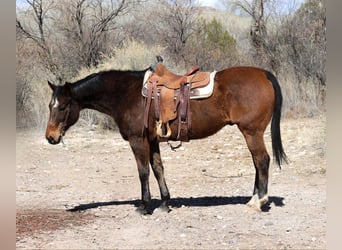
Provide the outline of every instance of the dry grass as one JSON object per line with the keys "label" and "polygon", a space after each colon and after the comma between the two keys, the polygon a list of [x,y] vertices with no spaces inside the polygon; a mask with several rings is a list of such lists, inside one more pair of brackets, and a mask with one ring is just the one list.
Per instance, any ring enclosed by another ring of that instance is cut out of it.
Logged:
{"label": "dry grass", "polygon": [[284,107],[283,105],[283,112],[284,116],[293,118],[304,117],[308,117],[321,116],[325,114],[325,99],[322,95],[324,94],[317,84],[310,82],[304,82],[298,83],[293,75],[288,75],[279,77],[279,82],[282,89]]}
{"label": "dry grass", "polygon": [[290,160],[290,167],[295,164],[297,173],[305,174],[320,173],[325,173],[327,169],[326,155],[327,147],[327,128],[326,117],[324,114],[313,119],[310,118],[285,119],[282,123],[283,140],[286,146],[285,150]]}
{"label": "dry grass", "polygon": [[126,43],[122,48],[113,48],[112,52],[108,55],[103,55],[101,63],[96,67],[88,68],[84,68],[80,70],[78,75],[73,80],[81,79],[92,73],[114,69],[119,70],[143,70],[156,63],[156,55],[163,54],[164,49],[160,46],[148,46],[143,43],[132,40]]}

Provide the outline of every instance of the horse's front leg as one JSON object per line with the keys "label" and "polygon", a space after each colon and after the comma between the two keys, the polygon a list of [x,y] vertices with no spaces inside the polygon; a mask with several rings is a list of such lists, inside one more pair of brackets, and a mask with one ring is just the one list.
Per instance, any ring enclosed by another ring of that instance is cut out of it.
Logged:
{"label": "horse's front leg", "polygon": [[149,185],[149,166],[150,146],[148,140],[144,137],[134,137],[129,139],[129,142],[135,157],[137,165],[141,187],[141,196],[142,202],[141,206],[136,210],[142,214],[151,214],[152,212],[150,209],[151,197]]}
{"label": "horse's front leg", "polygon": [[159,186],[162,203],[160,207],[162,211],[170,212],[171,210],[168,205],[169,199],[170,201],[170,196],[169,191],[166,184],[164,176],[164,169],[161,158],[160,153],[160,149],[158,141],[154,141],[150,143],[150,162],[155,176],[157,180]]}

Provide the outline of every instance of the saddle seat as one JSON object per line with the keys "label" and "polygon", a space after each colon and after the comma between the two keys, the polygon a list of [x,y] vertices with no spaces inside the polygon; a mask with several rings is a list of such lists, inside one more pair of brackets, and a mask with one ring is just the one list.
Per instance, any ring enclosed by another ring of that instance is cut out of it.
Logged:
{"label": "saddle seat", "polygon": [[179,120],[178,134],[177,139],[184,141],[188,141],[188,130],[191,126],[190,109],[189,109],[191,93],[195,99],[199,92],[194,90],[197,88],[202,88],[209,84],[210,80],[210,72],[199,72],[199,66],[194,66],[186,72],[183,76],[175,74],[168,70],[163,64],[160,63],[155,66],[155,73],[151,72],[146,81],[147,81],[146,86],[143,87],[143,94],[147,99],[145,110],[144,126],[148,128],[148,120],[149,108],[153,98],[154,102],[155,115],[157,124],[157,135],[161,138],[169,138],[172,132],[169,126],[169,122],[176,119],[178,116]]}
{"label": "saddle seat", "polygon": [[149,80],[151,81],[155,80],[157,82],[157,86],[163,86],[169,89],[180,89],[182,83],[191,83],[191,88],[203,87],[209,83],[209,72],[198,72],[199,68],[198,66],[194,66],[187,71],[183,76],[175,74],[167,69],[163,64],[160,63],[156,65],[155,69],[155,73],[151,76]]}

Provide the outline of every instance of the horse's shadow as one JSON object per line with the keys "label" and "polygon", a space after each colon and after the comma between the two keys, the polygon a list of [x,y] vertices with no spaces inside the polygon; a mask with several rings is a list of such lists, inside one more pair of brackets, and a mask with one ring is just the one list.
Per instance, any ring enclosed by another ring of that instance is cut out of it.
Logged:
{"label": "horse's shadow", "polygon": [[[182,198],[180,197],[171,199],[169,203],[170,207],[177,208],[184,206],[189,207],[206,207],[228,205],[232,205],[247,204],[251,197],[249,196],[235,196],[231,197],[213,196],[205,196],[203,197],[198,197]],[[81,204],[70,209],[67,209],[67,211],[78,212],[100,207],[109,206],[130,205],[134,205],[135,207],[139,207],[141,203],[141,200],[136,199],[134,200],[112,201],[106,202],[98,202],[85,204]],[[271,204],[281,207],[285,205],[283,201],[284,197],[270,196],[267,204],[263,206],[262,211],[267,213],[271,208]],[[152,212],[161,205],[161,201],[156,199],[152,199],[151,206]]]}

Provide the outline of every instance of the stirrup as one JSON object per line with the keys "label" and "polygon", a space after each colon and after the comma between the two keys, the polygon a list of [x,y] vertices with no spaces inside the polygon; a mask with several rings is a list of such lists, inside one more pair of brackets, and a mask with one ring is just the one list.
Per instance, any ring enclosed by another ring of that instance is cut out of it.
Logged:
{"label": "stirrup", "polygon": [[160,120],[156,122],[157,124],[157,130],[156,132],[159,137],[164,138],[168,138],[170,137],[172,132],[171,133],[171,129],[169,125],[169,122],[166,123],[166,127],[167,131],[166,134],[163,134],[162,124],[163,126],[163,124]]}
{"label": "stirrup", "polygon": [[178,145],[174,146],[168,141],[167,143],[170,147],[172,151],[176,151],[176,149],[180,148],[182,145],[182,141],[180,141],[180,143]]}

